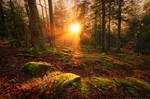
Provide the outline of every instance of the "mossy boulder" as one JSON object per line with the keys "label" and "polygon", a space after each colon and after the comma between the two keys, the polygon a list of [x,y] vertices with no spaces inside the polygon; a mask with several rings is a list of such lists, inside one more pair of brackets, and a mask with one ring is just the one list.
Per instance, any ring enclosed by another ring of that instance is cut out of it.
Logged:
{"label": "mossy boulder", "polygon": [[33,75],[31,76],[36,76],[41,74],[47,71],[51,71],[54,70],[54,66],[48,63],[44,62],[29,62],[25,64],[24,65],[22,69],[22,71],[26,74]]}
{"label": "mossy boulder", "polygon": [[22,87],[24,90],[29,89],[33,87],[33,85],[36,85],[39,90],[41,90],[41,92],[45,92],[45,90],[54,91],[52,92],[56,93],[57,96],[60,96],[63,91],[68,87],[69,87],[70,84],[70,86],[74,83],[78,83],[76,82],[80,83],[80,76],[76,75],[77,74],[68,73],[64,73],[57,71],[49,73],[42,78],[41,77],[35,78],[34,78],[23,84],[22,83]]}
{"label": "mossy boulder", "polygon": [[48,73],[48,78],[52,81],[57,83],[59,88],[63,89],[69,85],[69,84],[80,81],[80,76],[76,75],[77,74],[67,73],[58,72],[54,72],[49,74]]}

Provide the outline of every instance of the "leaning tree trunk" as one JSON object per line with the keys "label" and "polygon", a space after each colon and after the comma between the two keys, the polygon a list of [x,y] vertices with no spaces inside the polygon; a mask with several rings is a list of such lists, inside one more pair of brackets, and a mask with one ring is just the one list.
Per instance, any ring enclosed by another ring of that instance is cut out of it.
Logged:
{"label": "leaning tree trunk", "polygon": [[28,4],[30,13],[29,21],[30,19],[30,29],[32,36],[31,35],[32,39],[31,37],[32,40],[31,41],[33,46],[35,50],[44,49],[43,37],[42,28],[40,21],[40,20],[36,4],[36,0],[28,0]]}
{"label": "leaning tree trunk", "polygon": [[117,46],[117,51],[120,52],[121,43],[120,39],[121,41],[121,25],[122,15],[121,17],[122,11],[122,4],[123,0],[119,0],[118,9],[118,39],[117,43],[118,42],[117,44],[118,48]]}
{"label": "leaning tree trunk", "polygon": [[55,40],[54,27],[53,14],[53,9],[52,0],[48,0],[49,5],[49,9],[50,21],[50,34],[51,32],[50,37],[50,46],[53,47],[55,46]]}
{"label": "leaning tree trunk", "polygon": [[105,30],[106,26],[105,17],[106,14],[105,9],[105,0],[101,0],[102,4],[102,51],[105,52],[106,52],[106,28]]}

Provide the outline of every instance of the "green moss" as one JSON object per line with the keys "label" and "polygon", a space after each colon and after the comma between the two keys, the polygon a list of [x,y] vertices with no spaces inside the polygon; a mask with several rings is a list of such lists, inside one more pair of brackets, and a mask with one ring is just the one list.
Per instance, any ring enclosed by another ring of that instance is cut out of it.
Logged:
{"label": "green moss", "polygon": [[133,88],[129,87],[128,90],[132,96],[139,96],[135,88]]}
{"label": "green moss", "polygon": [[24,65],[22,69],[24,72],[24,73],[34,76],[36,76],[46,71],[52,71],[54,68],[54,66],[48,63],[44,62],[29,62],[25,64]]}
{"label": "green moss", "polygon": [[90,82],[91,86],[95,89],[99,91],[103,94],[105,95],[106,93],[104,92],[109,91],[111,91],[115,93],[117,90],[117,84],[115,83],[116,82],[111,79],[107,78],[95,77],[93,77]]}
{"label": "green moss", "polygon": [[82,95],[86,97],[87,98],[88,98],[89,90],[89,84],[90,80],[88,78],[84,78],[80,80],[82,81],[77,84],[78,88],[78,89]]}
{"label": "green moss", "polygon": [[132,83],[127,80],[123,79],[115,78],[114,81],[115,81],[122,87],[126,89],[129,87],[134,87],[134,85]]}
{"label": "green moss", "polygon": [[72,83],[78,81],[80,81],[80,76],[70,73],[54,72],[53,73],[49,73],[48,76],[44,76],[47,78],[44,78],[44,79],[54,82],[54,81],[58,83],[57,84],[59,85],[59,88],[63,89],[63,88]]}
{"label": "green moss", "polygon": [[150,84],[146,82],[132,77],[128,77],[127,79],[130,83],[131,82],[136,86],[140,88],[145,89],[143,90],[149,93],[150,93]]}
{"label": "green moss", "polygon": [[119,85],[125,89],[126,89],[134,96],[138,96],[137,90],[138,91],[140,89],[144,90],[145,92],[150,93],[150,84],[141,80],[140,80],[136,78],[130,77],[125,78],[127,79],[122,79],[116,78],[114,79]]}
{"label": "green moss", "polygon": [[72,54],[71,53],[61,52],[57,54],[59,55],[58,56],[60,59],[71,58]]}

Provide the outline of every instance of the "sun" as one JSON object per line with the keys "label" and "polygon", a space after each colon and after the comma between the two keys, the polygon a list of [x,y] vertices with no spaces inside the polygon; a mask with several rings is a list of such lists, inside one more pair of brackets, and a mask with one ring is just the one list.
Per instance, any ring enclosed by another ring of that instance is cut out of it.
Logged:
{"label": "sun", "polygon": [[75,34],[79,34],[81,30],[81,25],[78,23],[74,23],[76,24],[73,24],[70,26],[71,32]]}

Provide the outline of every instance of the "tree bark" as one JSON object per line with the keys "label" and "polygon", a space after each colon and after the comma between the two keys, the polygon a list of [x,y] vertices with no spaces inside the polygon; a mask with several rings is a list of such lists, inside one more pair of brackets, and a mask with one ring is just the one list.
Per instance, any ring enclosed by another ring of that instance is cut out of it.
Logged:
{"label": "tree bark", "polygon": [[101,0],[102,4],[102,51],[104,52],[108,51],[106,49],[106,27],[105,14],[106,16],[105,7],[105,0]]}
{"label": "tree bark", "polygon": [[50,24],[50,46],[53,47],[55,46],[55,39],[54,28],[53,15],[53,9],[52,0],[48,0],[49,6],[49,10]]}
{"label": "tree bark", "polygon": [[44,1],[45,6],[46,18],[47,22],[47,26],[49,26],[49,22],[47,9],[47,5],[45,0]]}
{"label": "tree bark", "polygon": [[108,50],[110,50],[110,40],[111,28],[111,1],[109,0],[109,14],[108,21],[109,19],[108,28]]}
{"label": "tree bark", "polygon": [[42,4],[41,0],[39,0],[39,3],[41,7],[42,11],[42,17],[44,21],[44,8]]}
{"label": "tree bark", "polygon": [[121,40],[120,42],[121,38],[121,27],[122,15],[121,16],[122,12],[122,4],[123,0],[119,0],[118,9],[118,42],[117,40],[118,44],[117,43],[118,46],[117,51],[120,52],[121,44]]}
{"label": "tree bark", "polygon": [[14,8],[15,10],[15,8],[14,4],[12,0],[10,0],[9,3],[11,10],[11,19],[13,23],[14,28],[13,26],[14,32],[15,32],[17,36],[14,38],[19,39],[19,35],[17,31],[16,20]]}
{"label": "tree bark", "polygon": [[2,29],[2,31],[0,31],[0,33],[3,33],[1,35],[3,40],[3,36],[4,38],[6,34],[5,29],[5,20],[3,8],[2,3],[3,5],[3,0],[0,0],[0,20],[1,18],[0,23],[1,28],[0,29]]}
{"label": "tree bark", "polygon": [[32,42],[31,40],[33,47],[36,49],[34,50],[44,49],[43,37],[42,28],[40,21],[40,20],[36,4],[36,0],[28,0],[28,4],[30,12],[30,18],[29,16],[30,23],[30,27],[31,31],[30,29],[32,36],[31,35],[32,38]]}

